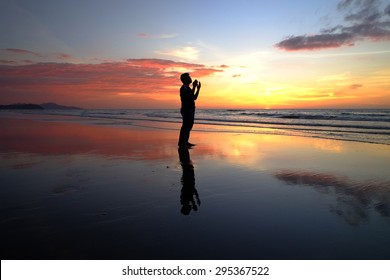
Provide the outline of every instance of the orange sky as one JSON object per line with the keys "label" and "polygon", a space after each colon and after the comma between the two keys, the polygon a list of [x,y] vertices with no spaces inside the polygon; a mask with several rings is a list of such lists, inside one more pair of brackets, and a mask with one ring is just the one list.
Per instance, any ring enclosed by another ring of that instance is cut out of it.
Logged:
{"label": "orange sky", "polygon": [[180,85],[179,77],[182,70],[191,71],[195,77],[204,77],[221,71],[219,67],[207,67],[203,65],[176,62],[168,60],[150,59],[131,59],[120,62],[110,62],[93,64],[47,63],[12,66],[0,66],[0,74],[3,78],[0,82],[2,94],[1,98],[3,103],[27,102],[38,103],[52,101],[63,104],[71,104],[88,108],[145,108],[168,107],[173,108],[177,102],[177,92]]}
{"label": "orange sky", "polygon": [[[390,108],[390,70],[378,68],[368,75],[362,66],[363,74],[341,69],[337,72],[333,71],[337,65],[337,61],[326,62],[321,58],[310,59],[290,58],[279,58],[273,53],[262,59],[268,63],[260,66],[229,66],[225,65],[213,66],[156,59],[130,59],[119,62],[111,62],[91,64],[59,63],[48,63],[0,66],[1,103],[6,104],[22,102],[42,103],[51,101],[66,105],[72,105],[87,108],[175,108],[180,106],[179,93],[180,84],[179,75],[185,71],[190,72],[192,77],[201,80],[203,85],[197,105],[202,108],[349,108]],[[362,59],[375,60],[375,55],[361,55]],[[291,64],[290,60],[302,60],[296,64]],[[310,67],[310,71],[305,71]]]}

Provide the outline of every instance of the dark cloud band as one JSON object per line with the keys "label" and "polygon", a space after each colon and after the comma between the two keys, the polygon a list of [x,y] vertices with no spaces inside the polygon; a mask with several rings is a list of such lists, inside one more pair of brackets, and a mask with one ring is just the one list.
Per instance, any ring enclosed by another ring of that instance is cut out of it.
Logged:
{"label": "dark cloud band", "polygon": [[390,5],[381,10],[380,8],[381,4],[379,0],[343,0],[337,5],[340,12],[345,12],[344,23],[331,28],[323,29],[320,34],[291,36],[275,44],[276,47],[288,51],[313,50],[342,47],[340,46],[352,46],[358,41],[368,39],[376,41],[390,40]]}

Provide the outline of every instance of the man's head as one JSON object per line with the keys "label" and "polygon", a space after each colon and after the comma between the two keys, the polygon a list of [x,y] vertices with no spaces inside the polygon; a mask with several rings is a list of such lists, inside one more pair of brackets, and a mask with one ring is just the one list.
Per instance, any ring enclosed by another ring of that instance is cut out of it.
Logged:
{"label": "man's head", "polygon": [[189,74],[190,73],[183,73],[180,78],[183,84],[188,85],[192,83],[192,80]]}

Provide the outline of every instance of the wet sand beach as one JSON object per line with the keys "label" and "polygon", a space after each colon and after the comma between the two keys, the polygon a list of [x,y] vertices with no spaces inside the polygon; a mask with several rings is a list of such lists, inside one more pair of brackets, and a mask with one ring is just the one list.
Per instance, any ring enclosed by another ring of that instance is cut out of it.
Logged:
{"label": "wet sand beach", "polygon": [[192,150],[178,150],[177,143],[179,128],[176,123],[164,129],[143,126],[142,122],[118,125],[76,122],[72,120],[10,118],[2,116],[0,120],[0,191],[1,259],[390,259],[390,145],[385,145],[281,135],[200,131],[196,124],[190,140],[197,144]]}

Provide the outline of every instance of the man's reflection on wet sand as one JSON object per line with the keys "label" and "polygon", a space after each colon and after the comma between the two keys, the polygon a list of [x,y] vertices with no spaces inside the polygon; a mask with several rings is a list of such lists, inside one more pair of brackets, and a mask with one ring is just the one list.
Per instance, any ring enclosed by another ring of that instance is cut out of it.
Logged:
{"label": "man's reflection on wet sand", "polygon": [[344,218],[347,223],[353,225],[357,225],[369,219],[369,215],[370,209],[374,209],[384,218],[390,218],[390,181],[353,181],[347,177],[323,173],[317,173],[306,171],[300,171],[284,170],[274,173],[275,177],[291,185],[300,185],[310,187],[319,192],[336,197],[336,205],[330,205],[331,211]]}
{"label": "man's reflection on wet sand", "polygon": [[189,215],[192,210],[197,211],[201,203],[199,197],[198,193],[195,187],[195,182],[194,167],[190,158],[190,154],[188,148],[179,148],[178,150],[180,162],[182,167],[183,173],[181,178],[181,182],[182,186],[180,198],[181,206],[181,213],[184,215]]}

